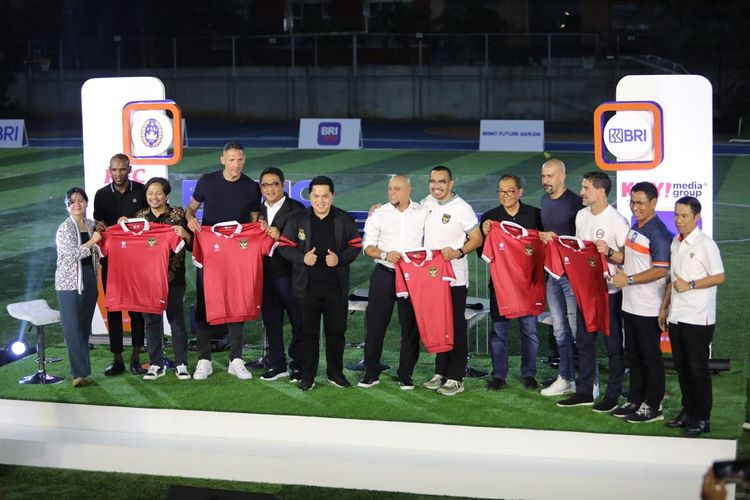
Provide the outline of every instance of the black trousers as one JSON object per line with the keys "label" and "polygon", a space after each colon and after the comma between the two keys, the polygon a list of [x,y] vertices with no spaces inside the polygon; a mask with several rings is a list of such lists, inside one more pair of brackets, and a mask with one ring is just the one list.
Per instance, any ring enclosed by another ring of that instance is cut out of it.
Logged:
{"label": "black trousers", "polygon": [[678,322],[674,323],[668,324],[674,364],[677,371],[682,395],[682,403],[683,409],[691,419],[700,420],[709,420],[712,407],[712,382],[709,367],[709,347],[714,335],[715,325],[695,325]]}
{"label": "black trousers", "polygon": [[[170,284],[166,312],[167,318],[170,324],[175,365],[187,364],[187,334],[185,325],[183,304],[186,285],[176,285]],[[164,358],[163,341],[164,333],[163,316],[159,314],[153,314],[143,313],[146,333],[146,345],[150,363],[164,367]]]}
{"label": "black trousers", "polygon": [[343,374],[343,356],[345,341],[345,333],[347,326],[348,298],[341,291],[339,286],[313,286],[309,288],[306,297],[296,297],[301,309],[302,325],[300,344],[302,379],[307,380],[313,380],[317,373],[319,362],[320,334],[320,325],[322,316],[326,348],[327,376],[331,377]]}
{"label": "black trousers", "polygon": [[[122,311],[107,311],[107,324],[109,335],[110,352],[120,355],[123,351],[123,332]],[[133,348],[139,348],[144,346],[145,330],[143,314],[135,312],[129,312],[129,316],[131,321],[131,339]],[[108,260],[104,258],[100,261],[102,273],[102,282],[105,295],[106,297],[108,269]]]}
{"label": "black trousers", "polygon": [[283,331],[284,315],[285,310],[292,328],[292,339],[288,350],[288,354],[291,360],[289,364],[292,370],[300,369],[300,363],[299,344],[301,332],[301,315],[297,301],[293,295],[292,278],[290,277],[264,278],[262,316],[268,344],[268,367],[272,369],[287,369],[287,362],[284,351]]}
{"label": "black trousers", "polygon": [[625,335],[625,353],[630,369],[630,387],[628,401],[638,405],[645,401],[651,408],[658,409],[664,397],[665,383],[664,364],[660,347],[660,338],[661,334],[657,317],[650,317],[635,315],[624,311],[622,312]]}
{"label": "black trousers", "polygon": [[[622,320],[621,316],[622,292],[609,294],[608,299],[610,319],[610,336],[602,336],[608,354],[609,372],[607,387],[604,399],[616,399],[621,395],[624,376],[624,350]],[[580,394],[592,395],[597,372],[596,368],[597,360],[596,352],[597,332],[586,332],[585,321],[583,314],[579,308],[577,316],[576,346],[579,356],[579,365],[578,376],[576,380],[576,392]]]}
{"label": "black trousers", "polygon": [[[212,360],[210,345],[213,327],[207,321],[206,317],[205,300],[203,284],[203,268],[196,268],[196,300],[195,317],[197,330],[196,347],[198,351],[198,359]],[[236,323],[227,323],[228,335],[230,343],[230,353],[229,358],[230,362],[234,359],[242,357],[242,350],[244,343],[243,336],[244,322],[238,322]]]}
{"label": "black trousers", "polygon": [[464,286],[451,287],[451,295],[453,310],[454,346],[452,350],[444,353],[438,353],[436,357],[435,366],[435,373],[447,378],[455,380],[462,381],[466,371],[468,352],[467,327],[465,317],[465,311],[467,295],[467,288]]}
{"label": "black trousers", "polygon": [[414,311],[410,301],[405,298],[397,298],[395,292],[395,272],[381,265],[376,265],[371,276],[368,297],[365,344],[365,361],[366,376],[376,378],[380,373],[379,369],[385,335],[393,312],[394,304],[398,303],[398,313],[401,330],[401,336],[400,359],[398,373],[400,379],[411,377],[419,355],[419,336]]}

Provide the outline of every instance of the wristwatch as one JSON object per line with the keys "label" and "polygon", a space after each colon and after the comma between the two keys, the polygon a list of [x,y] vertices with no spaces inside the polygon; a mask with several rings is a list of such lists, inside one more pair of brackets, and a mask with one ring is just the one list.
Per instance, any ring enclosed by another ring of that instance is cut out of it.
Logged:
{"label": "wristwatch", "polygon": [[615,252],[614,251],[612,248],[608,248],[607,255],[608,258],[611,258]]}
{"label": "wristwatch", "polygon": [[691,290],[696,288],[696,284],[695,280],[692,280],[688,282],[689,288]]}
{"label": "wristwatch", "polygon": [[380,259],[383,260],[387,260],[387,252],[384,251],[380,253]]}
{"label": "wristwatch", "polygon": [[462,248],[459,248],[458,251],[460,255],[459,258],[463,258],[465,255],[465,253]]}
{"label": "wristwatch", "polygon": [[627,278],[627,284],[630,285],[634,284],[634,279],[633,275],[628,275]]}

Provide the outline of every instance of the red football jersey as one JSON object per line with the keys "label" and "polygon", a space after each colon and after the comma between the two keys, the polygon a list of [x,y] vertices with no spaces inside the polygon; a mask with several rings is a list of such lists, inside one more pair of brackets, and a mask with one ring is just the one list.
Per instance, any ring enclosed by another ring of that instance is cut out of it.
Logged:
{"label": "red football jersey", "polygon": [[548,243],[548,253],[545,267],[552,276],[559,279],[563,274],[567,275],[576,299],[579,308],[582,312],[585,321],[586,331],[592,333],[601,332],[609,336],[609,312],[608,301],[609,297],[606,279],[609,275],[606,259],[603,254],[598,252],[594,243],[569,236],[561,236]]}
{"label": "red football jersey", "polygon": [[128,221],[108,228],[102,235],[102,239],[99,244],[103,256],[108,257],[107,291],[105,298],[105,307],[110,311],[127,311],[160,314],[166,309],[168,294],[168,269],[170,252],[178,253],[183,247],[185,242],[174,232],[172,225],[156,223],[150,223],[144,219],[128,219]]}
{"label": "red football jersey", "polygon": [[482,258],[488,262],[494,291],[497,299],[499,314],[507,318],[513,318],[531,315],[537,316],[545,311],[544,245],[539,238],[537,230],[524,228],[517,224],[507,221],[500,222],[492,221],[490,230],[485,239]]}
{"label": "red football jersey", "polygon": [[421,340],[429,354],[452,351],[454,338],[453,323],[453,310],[450,286],[456,279],[451,263],[443,259],[440,251],[418,249],[402,252],[403,258],[396,264],[396,293],[398,297],[409,297],[414,309]]}
{"label": "red football jersey", "polygon": [[196,233],[193,250],[193,260],[196,266],[204,268],[203,281],[207,321],[212,325],[257,320],[260,314],[262,303],[263,275],[263,257],[272,254],[277,244],[257,223],[242,224],[232,221],[217,224],[213,226],[203,226],[202,231]]}

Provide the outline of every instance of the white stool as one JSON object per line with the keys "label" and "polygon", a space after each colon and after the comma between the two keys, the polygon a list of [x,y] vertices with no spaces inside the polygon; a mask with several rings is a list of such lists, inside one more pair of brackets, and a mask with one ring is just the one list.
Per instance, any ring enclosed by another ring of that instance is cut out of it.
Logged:
{"label": "white stool", "polygon": [[37,338],[38,368],[36,373],[22,378],[18,383],[27,384],[54,384],[62,382],[65,378],[47,374],[46,369],[45,347],[44,340],[44,326],[49,324],[60,323],[60,317],[59,311],[51,309],[45,299],[34,300],[10,304],[7,305],[7,310],[11,317],[24,321],[27,321],[36,326],[37,332]]}

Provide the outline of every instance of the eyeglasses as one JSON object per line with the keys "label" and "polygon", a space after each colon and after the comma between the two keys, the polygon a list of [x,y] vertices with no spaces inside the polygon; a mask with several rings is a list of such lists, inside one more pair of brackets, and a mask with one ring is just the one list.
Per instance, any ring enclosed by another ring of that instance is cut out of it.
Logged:
{"label": "eyeglasses", "polygon": [[519,191],[517,190],[501,190],[499,189],[495,191],[501,196],[513,196]]}
{"label": "eyeglasses", "polygon": [[260,187],[264,189],[266,188],[277,187],[281,184],[278,182],[272,182],[270,183],[264,183],[260,184]]}
{"label": "eyeglasses", "polygon": [[630,200],[629,203],[630,206],[640,208],[644,206],[649,202],[647,201],[636,201]]}

